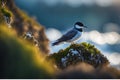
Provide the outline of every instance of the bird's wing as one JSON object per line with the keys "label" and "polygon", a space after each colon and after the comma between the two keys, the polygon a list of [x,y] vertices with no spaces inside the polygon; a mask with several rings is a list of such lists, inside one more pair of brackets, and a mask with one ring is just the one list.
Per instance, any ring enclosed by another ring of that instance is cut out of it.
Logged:
{"label": "bird's wing", "polygon": [[59,39],[57,40],[60,42],[69,40],[73,38],[77,33],[77,31],[73,29],[69,31],[65,34]]}

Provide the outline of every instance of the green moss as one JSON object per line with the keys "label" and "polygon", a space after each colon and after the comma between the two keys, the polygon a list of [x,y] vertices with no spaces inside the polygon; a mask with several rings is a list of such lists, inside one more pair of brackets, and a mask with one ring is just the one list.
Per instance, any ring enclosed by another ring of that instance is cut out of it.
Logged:
{"label": "green moss", "polygon": [[12,13],[8,10],[6,8],[2,8],[1,11],[2,12],[4,16],[8,17],[12,17]]}
{"label": "green moss", "polygon": [[[107,58],[104,57],[100,51],[96,48],[95,47],[95,46],[89,43],[83,42],[84,43],[76,44],[71,44],[70,46],[63,50],[63,49],[58,52],[59,53],[54,53],[49,56],[49,58],[54,60],[55,64],[58,64],[56,65],[60,68],[65,68],[71,65],[77,64],[79,62],[85,62],[90,64],[94,66],[95,67],[97,67],[101,65],[109,63],[109,60],[108,62]],[[62,58],[67,60],[63,63],[61,60],[63,59]],[[91,60],[91,57],[95,59],[93,60]],[[78,53],[77,54],[75,53],[74,52],[74,51]],[[69,57],[68,55],[69,53]],[[99,62],[96,62],[97,61]]]}
{"label": "green moss", "polygon": [[86,50],[92,54],[100,54],[101,53],[98,49],[93,46],[95,45],[92,45],[89,43],[84,42],[80,44],[86,49]]}
{"label": "green moss", "polygon": [[8,26],[0,25],[1,26],[3,26],[0,29],[0,61],[1,65],[0,70],[0,78],[28,78],[26,79],[35,78],[33,79],[38,78],[50,78],[54,71],[53,65],[48,61],[46,61],[44,60],[45,56],[43,55],[42,54],[39,50],[27,42],[21,39],[19,39],[13,30],[10,30],[6,27]]}

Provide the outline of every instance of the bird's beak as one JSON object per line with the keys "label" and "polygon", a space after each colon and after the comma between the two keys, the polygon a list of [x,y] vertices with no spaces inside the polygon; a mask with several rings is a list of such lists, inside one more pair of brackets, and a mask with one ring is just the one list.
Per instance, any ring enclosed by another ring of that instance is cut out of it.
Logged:
{"label": "bird's beak", "polygon": [[84,28],[89,28],[86,26],[84,26]]}

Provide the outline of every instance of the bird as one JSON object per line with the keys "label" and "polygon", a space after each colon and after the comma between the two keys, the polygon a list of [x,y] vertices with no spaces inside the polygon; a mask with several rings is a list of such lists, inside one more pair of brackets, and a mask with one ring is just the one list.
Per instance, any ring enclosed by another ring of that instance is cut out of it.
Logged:
{"label": "bird", "polygon": [[81,22],[77,22],[73,25],[75,26],[70,30],[64,34],[61,36],[63,37],[61,37],[54,42],[53,41],[52,46],[59,45],[61,43],[66,42],[70,43],[74,43],[74,41],[78,40],[81,36],[83,32],[83,29],[88,27],[86,26]]}

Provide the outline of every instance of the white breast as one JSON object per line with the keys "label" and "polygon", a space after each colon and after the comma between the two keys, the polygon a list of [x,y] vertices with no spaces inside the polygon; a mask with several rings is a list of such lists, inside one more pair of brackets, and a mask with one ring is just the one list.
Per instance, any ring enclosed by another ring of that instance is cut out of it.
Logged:
{"label": "white breast", "polygon": [[67,42],[72,42],[79,39],[81,37],[82,33],[83,32],[77,32],[77,34],[70,40]]}

